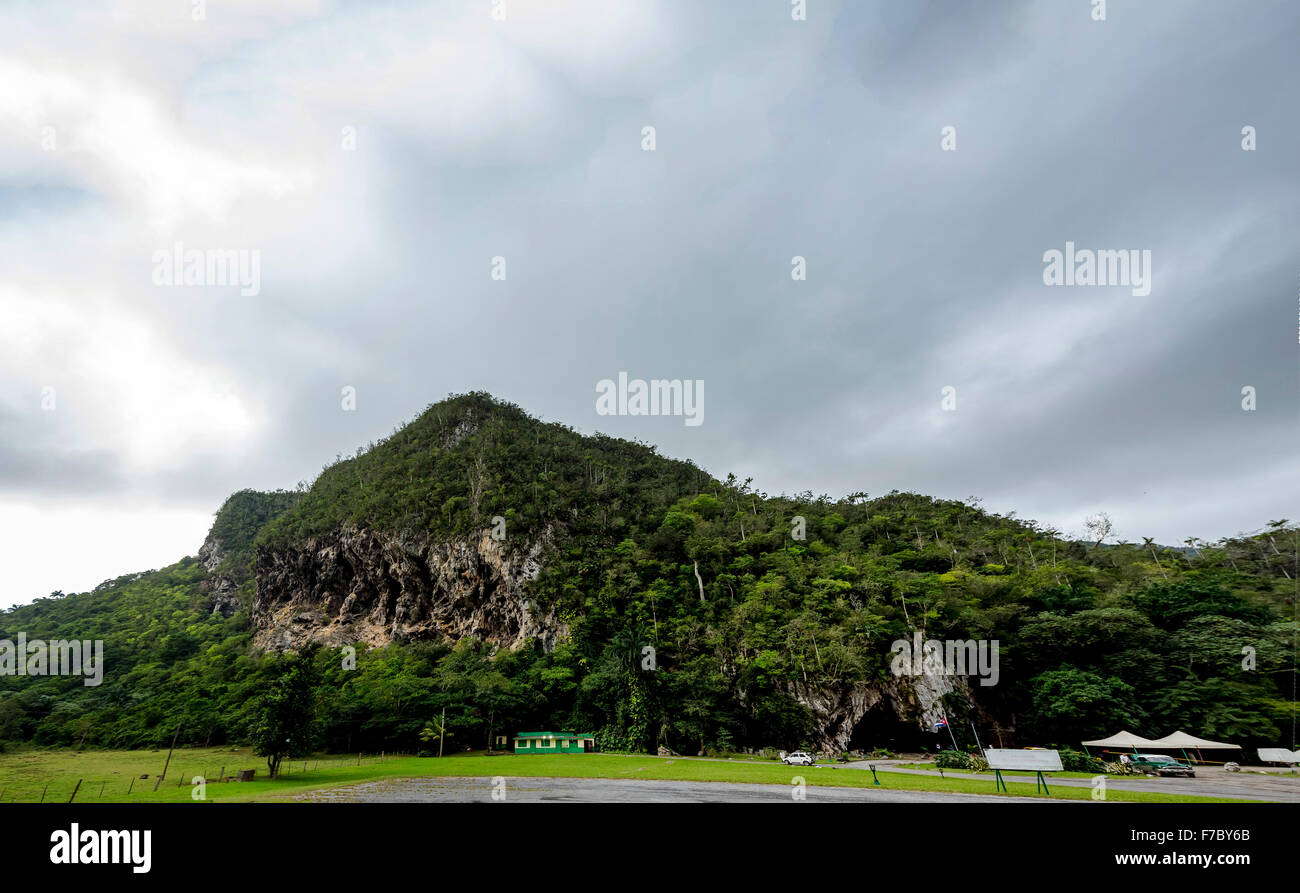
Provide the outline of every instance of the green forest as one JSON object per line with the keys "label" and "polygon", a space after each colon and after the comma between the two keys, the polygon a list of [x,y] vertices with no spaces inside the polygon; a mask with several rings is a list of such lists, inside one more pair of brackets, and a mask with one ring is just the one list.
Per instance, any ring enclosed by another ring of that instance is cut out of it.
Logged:
{"label": "green forest", "polygon": [[[210,572],[196,555],[161,569],[128,574],[80,594],[55,593],[0,614],[0,638],[104,640],[104,683],[85,687],[79,677],[0,677],[0,744],[78,747],[165,747],[179,728],[179,745],[246,744],[259,738],[259,704],[274,696],[309,700],[314,708],[310,746],[339,751],[421,750],[445,710],[447,743],[456,749],[487,747],[494,735],[526,729],[591,729],[604,750],[706,752],[808,745],[812,716],[796,691],[890,683],[891,642],[913,636],[1000,641],[1000,682],[950,699],[949,715],[1010,746],[1068,746],[1124,728],[1154,737],[1179,729],[1248,746],[1294,746],[1297,526],[1287,519],[1261,519],[1260,531],[1211,543],[1113,542],[1102,523],[1093,542],[972,504],[909,493],[769,496],[731,475],[720,481],[693,464],[663,457],[649,444],[578,434],[480,392],[442,400],[391,435],[327,466],[309,487],[272,493],[238,492],[217,513],[212,530],[225,555]],[[322,646],[291,656],[257,650],[251,612],[260,555],[346,525],[447,538],[469,536],[490,526],[504,518],[508,543],[547,542],[530,596],[556,609],[568,632],[549,652],[536,645],[511,650],[474,639],[403,641],[355,652]],[[852,737],[856,749],[943,745],[932,732],[875,711]],[[230,617],[213,611],[214,578],[220,573],[237,582],[239,607]],[[645,647],[653,648],[655,668],[644,668]]]}

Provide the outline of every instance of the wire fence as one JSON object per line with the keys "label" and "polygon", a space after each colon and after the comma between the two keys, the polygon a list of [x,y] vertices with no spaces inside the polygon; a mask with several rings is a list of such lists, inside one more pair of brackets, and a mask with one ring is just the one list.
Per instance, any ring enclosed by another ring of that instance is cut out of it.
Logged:
{"label": "wire fence", "polygon": [[[208,763],[186,766],[183,760],[175,760],[165,773],[135,772],[125,769],[108,774],[61,770],[47,775],[25,772],[7,777],[0,773],[0,802],[62,803],[151,799],[171,788],[194,787],[196,776],[204,785],[238,783],[240,772],[253,771],[252,781],[269,781],[267,763],[261,759],[231,754],[240,762],[225,764],[210,758]],[[290,781],[341,774],[349,770],[414,756],[412,752],[382,752],[378,754],[359,753],[283,760],[276,781]]]}

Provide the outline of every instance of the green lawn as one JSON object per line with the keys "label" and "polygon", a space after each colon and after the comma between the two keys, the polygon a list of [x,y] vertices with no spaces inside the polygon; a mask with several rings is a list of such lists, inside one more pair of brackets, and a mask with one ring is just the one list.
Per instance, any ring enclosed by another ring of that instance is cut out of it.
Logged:
{"label": "green lawn", "polygon": [[[206,787],[206,801],[247,801],[284,800],[305,791],[380,779],[429,776],[592,777],[784,784],[801,775],[809,786],[871,787],[871,772],[844,768],[787,767],[776,763],[743,761],[729,762],[612,754],[585,754],[524,756],[472,754],[434,758],[361,756],[326,755],[293,762],[281,779],[266,780],[266,764],[246,749],[212,748],[176,750],[166,777],[156,792],[152,789],[166,757],[166,751],[22,751],[0,755],[0,798],[5,802],[39,802],[67,802],[79,778],[83,780],[75,802],[193,802],[190,781],[196,774],[214,779],[223,765],[228,776],[238,769],[257,769],[258,780],[244,783],[211,781]],[[994,794],[991,773],[986,781],[878,771],[882,786],[893,789]],[[1107,792],[1108,802],[1216,802],[1209,798],[1170,794],[1125,792],[1112,789]],[[1090,788],[1052,787],[1053,799],[1091,800]],[[1001,796],[1037,797],[1033,780],[1007,779],[1013,793]]]}

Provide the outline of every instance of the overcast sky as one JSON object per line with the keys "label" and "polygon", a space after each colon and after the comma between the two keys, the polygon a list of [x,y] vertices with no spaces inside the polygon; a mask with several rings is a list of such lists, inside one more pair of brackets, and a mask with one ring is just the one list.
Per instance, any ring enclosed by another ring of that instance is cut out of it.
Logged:
{"label": "overcast sky", "polygon": [[[505,0],[503,21],[493,0],[416,3],[209,0],[197,21],[192,3],[7,3],[0,12],[0,605],[73,590],[195,553],[220,502],[236,489],[290,487],[452,392],[485,389],[551,421],[649,441],[722,477],[732,471],[770,493],[914,490],[946,498],[982,497],[986,508],[1080,532],[1087,514],[1108,511],[1121,539],[1214,539],[1300,515],[1297,292],[1300,287],[1300,124],[1296,116],[1300,3],[1110,0],[1105,21],[1094,21],[1092,1],[973,3],[807,1],[806,21],[794,20],[790,1]],[[704,380],[704,418],[597,416],[596,383],[623,371],[632,378]],[[1045,286],[1043,255],[1070,240],[1077,248],[1151,251],[1152,288]],[[155,255],[183,247],[257,251],[261,288],[155,285]],[[356,411],[341,408],[342,388],[356,388]],[[806,258],[806,280],[792,278],[793,257]],[[943,127],[955,127],[956,150],[942,148]],[[493,257],[505,257],[505,280],[492,279]],[[1245,386],[1255,388],[1256,410],[1242,409]],[[955,388],[956,410],[943,409],[943,388]]]}

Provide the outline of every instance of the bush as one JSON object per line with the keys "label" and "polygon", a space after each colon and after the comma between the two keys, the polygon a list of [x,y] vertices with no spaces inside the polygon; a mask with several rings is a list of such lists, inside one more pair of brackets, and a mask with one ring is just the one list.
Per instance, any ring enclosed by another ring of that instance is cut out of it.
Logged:
{"label": "bush", "polygon": [[937,754],[936,761],[937,768],[965,768],[967,755],[963,752],[951,750],[942,750]]}
{"label": "bush", "polygon": [[989,768],[987,760],[982,755],[950,750],[939,751],[936,761],[937,767],[979,772],[985,771]]}
{"label": "bush", "polygon": [[1059,751],[1064,771],[1085,772],[1095,774],[1103,774],[1106,770],[1104,760],[1070,749],[1063,749]]}

